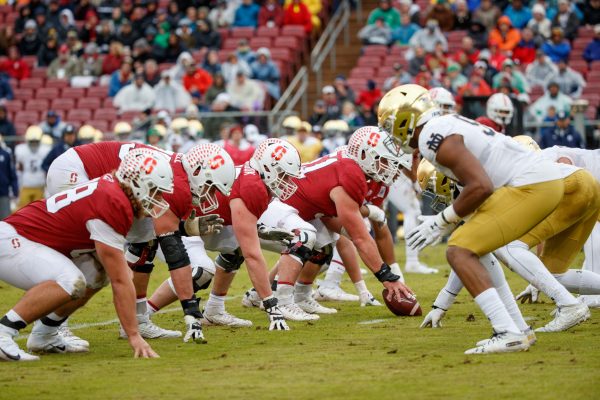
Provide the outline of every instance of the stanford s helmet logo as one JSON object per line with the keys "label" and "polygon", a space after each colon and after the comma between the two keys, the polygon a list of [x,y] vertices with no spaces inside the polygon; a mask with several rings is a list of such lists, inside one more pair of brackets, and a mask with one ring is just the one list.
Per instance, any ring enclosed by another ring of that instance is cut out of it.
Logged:
{"label": "stanford s helmet logo", "polygon": [[371,133],[367,142],[367,144],[373,147],[375,147],[378,143],[381,137],[381,135],[377,132],[371,132]]}
{"label": "stanford s helmet logo", "polygon": [[274,160],[278,161],[287,153],[287,149],[286,148],[282,146],[279,146],[272,152],[271,156]]}
{"label": "stanford s helmet logo", "polygon": [[217,155],[209,161],[210,168],[213,170],[217,169],[223,165],[224,165],[225,161],[223,157],[221,155]]}
{"label": "stanford s helmet logo", "polygon": [[152,172],[154,168],[157,164],[157,160],[155,158],[151,157],[147,157],[144,161],[143,163],[143,167],[146,173],[147,174],[153,173]]}

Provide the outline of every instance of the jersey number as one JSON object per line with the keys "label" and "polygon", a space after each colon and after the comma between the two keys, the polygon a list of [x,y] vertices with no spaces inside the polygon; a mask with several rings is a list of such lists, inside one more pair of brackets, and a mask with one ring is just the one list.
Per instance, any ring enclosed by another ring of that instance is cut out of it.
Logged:
{"label": "jersey number", "polygon": [[59,193],[47,199],[46,204],[48,212],[55,213],[74,202],[90,195],[95,191],[98,186],[99,182],[98,178],[91,181],[84,185],[73,188]]}
{"label": "jersey number", "polygon": [[477,127],[486,135],[489,136],[495,136],[496,132],[492,129],[473,120],[468,119],[460,115],[456,114],[452,114],[454,117],[464,122]]}

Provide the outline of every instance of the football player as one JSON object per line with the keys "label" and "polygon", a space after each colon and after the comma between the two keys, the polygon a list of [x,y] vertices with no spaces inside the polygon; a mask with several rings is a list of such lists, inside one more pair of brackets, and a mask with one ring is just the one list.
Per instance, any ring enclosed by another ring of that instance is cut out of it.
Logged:
{"label": "football player", "polygon": [[[203,313],[205,323],[238,327],[252,325],[251,321],[240,319],[228,313],[225,309],[224,301],[236,272],[245,260],[249,274],[262,306],[269,316],[270,330],[287,330],[288,328],[277,305],[277,299],[273,296],[268,277],[267,264],[261,251],[259,237],[266,240],[279,240],[293,237],[285,231],[259,226],[257,236],[257,220],[267,208],[272,195],[281,200],[287,200],[296,191],[296,185],[291,182],[291,178],[300,176],[300,157],[298,152],[289,142],[273,138],[261,142],[250,160],[239,168],[238,174],[229,196],[218,195],[219,207],[214,211],[223,221],[224,229],[220,232],[198,237],[200,232],[188,232],[194,235],[194,249],[190,255],[199,259],[193,262],[194,290],[206,289],[214,276],[213,287]],[[152,311],[156,311],[176,300],[176,295],[170,279],[162,284],[152,296],[148,302]],[[205,249],[221,252],[214,263],[206,254]],[[193,226],[186,229],[195,230]]]}
{"label": "football player", "polygon": [[15,148],[15,157],[16,169],[20,172],[19,179],[21,186],[18,204],[18,209],[34,201],[44,198],[44,186],[45,174],[41,166],[44,159],[51,149],[49,145],[42,143],[42,139],[44,135],[42,129],[38,126],[31,126],[26,130],[25,137],[25,143],[18,144]]}
{"label": "football player", "polygon": [[456,102],[453,96],[447,89],[440,87],[430,88],[429,91],[431,98],[439,109],[443,115],[451,114],[456,113]]}
{"label": "football player", "polygon": [[[466,351],[466,355],[521,351],[529,349],[529,338],[517,326],[492,283],[489,275],[479,258],[520,238],[545,219],[560,203],[565,187],[560,170],[556,164],[532,155],[508,137],[498,135],[491,129],[456,114],[442,116],[426,89],[418,85],[409,84],[394,88],[382,98],[378,112],[379,125],[395,137],[404,152],[411,152],[416,149],[442,173],[463,185],[463,189],[453,204],[436,215],[422,217],[423,222],[408,234],[409,245],[419,249],[439,242],[443,236],[451,232],[446,253],[448,262],[492,324],[494,335],[490,340]],[[456,228],[461,221],[465,222]]]}
{"label": "football player", "polygon": [[511,123],[514,112],[514,107],[509,97],[503,93],[497,93],[490,96],[486,104],[486,116],[480,116],[475,121],[490,127],[496,131],[505,134],[507,126]]}
{"label": "football player", "polygon": [[139,149],[127,154],[114,174],[107,174],[82,185],[28,205],[0,223],[0,279],[28,292],[0,321],[0,359],[11,361],[31,361],[40,359],[20,349],[13,339],[19,331],[35,320],[42,318],[37,330],[30,335],[27,346],[30,351],[65,352],[87,352],[88,347],[68,344],[55,330],[43,328],[59,326],[68,315],[58,311],[65,304],[84,295],[86,287],[95,288],[102,286],[108,274],[112,285],[115,308],[136,357],[154,357],[158,356],[139,334],[135,317],[135,292],[123,252],[125,236],[131,227],[134,219],[149,215],[157,217],[166,212],[169,206],[161,197],[173,191],[173,173],[167,161],[153,150]]}

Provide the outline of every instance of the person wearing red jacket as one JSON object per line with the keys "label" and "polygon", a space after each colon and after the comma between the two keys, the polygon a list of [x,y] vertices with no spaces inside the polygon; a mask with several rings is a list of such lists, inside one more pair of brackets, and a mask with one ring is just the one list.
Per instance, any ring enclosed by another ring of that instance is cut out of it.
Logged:
{"label": "person wearing red jacket", "polygon": [[376,83],[372,80],[368,80],[367,85],[367,89],[360,92],[356,102],[357,105],[361,105],[367,109],[371,109],[374,103],[378,101],[382,96],[381,90],[376,87]]}
{"label": "person wearing red jacket", "polygon": [[22,59],[18,49],[16,46],[11,46],[8,51],[8,58],[4,62],[0,63],[0,72],[5,72],[12,78],[20,80],[30,77],[31,73],[31,70],[28,64]]}
{"label": "person wearing red jacket", "polygon": [[284,18],[284,12],[281,6],[277,0],[267,0],[261,8],[259,12],[258,19],[258,26],[277,27],[282,26]]}
{"label": "person wearing red jacket", "polygon": [[229,154],[234,162],[234,165],[241,165],[250,160],[255,150],[255,149],[249,142],[245,140],[242,128],[237,124],[230,129],[229,138],[223,145],[224,150]]}
{"label": "person wearing red jacket", "polygon": [[192,63],[186,67],[186,73],[183,78],[183,85],[187,91],[191,93],[198,92],[203,95],[212,84],[212,76],[208,72],[201,68],[197,68],[195,64]]}
{"label": "person wearing red jacket", "polygon": [[300,25],[304,26],[305,32],[308,34],[310,34],[312,30],[312,16],[306,5],[300,0],[293,0],[291,4],[284,10],[283,21],[283,25]]}

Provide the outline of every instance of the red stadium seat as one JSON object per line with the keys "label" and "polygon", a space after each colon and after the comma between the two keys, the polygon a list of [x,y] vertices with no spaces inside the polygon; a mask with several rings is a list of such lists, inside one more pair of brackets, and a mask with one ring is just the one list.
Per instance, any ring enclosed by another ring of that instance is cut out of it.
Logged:
{"label": "red stadium seat", "polygon": [[88,88],[86,92],[87,97],[94,97],[103,99],[104,98],[108,97],[108,87],[104,86],[93,86],[89,88]]}
{"label": "red stadium seat", "polygon": [[375,57],[360,57],[358,61],[357,66],[362,67],[369,67],[376,68],[382,65],[382,61],[381,58]]}
{"label": "red stadium seat", "polygon": [[387,78],[393,76],[395,73],[395,71],[393,67],[389,67],[385,66],[386,67],[380,67],[377,72],[377,76],[380,77]]}
{"label": "red stadium seat", "polygon": [[14,89],[14,99],[17,100],[24,100],[26,101],[32,99],[34,94],[34,90],[30,88],[17,88],[19,89]]}
{"label": "red stadium seat", "polygon": [[120,117],[119,119],[125,121],[130,122],[140,114],[140,112],[136,111],[127,111],[129,112],[124,112]]}
{"label": "red stadium seat", "polygon": [[222,42],[222,49],[227,50],[233,50],[237,48],[239,42],[239,38],[229,38]]}
{"label": "red stadium seat", "polygon": [[117,111],[113,108],[101,108],[95,110],[93,116],[94,120],[102,120],[111,121],[117,119]]}
{"label": "red stadium seat", "polygon": [[114,110],[113,99],[108,97],[104,99],[103,98],[102,108],[113,108]]}
{"label": "red stadium seat", "polygon": [[296,37],[290,36],[281,36],[276,38],[273,44],[274,47],[283,48],[287,48],[291,50],[292,52],[297,51],[300,47],[299,41]]}
{"label": "red stadium seat", "polygon": [[101,107],[101,99],[96,97],[86,97],[78,99],[77,103],[77,107],[81,109],[88,109],[93,110],[97,109]]}
{"label": "red stadium seat", "polygon": [[235,27],[237,28],[232,28],[230,31],[230,38],[240,39],[243,38],[249,39],[253,37],[255,32],[255,29],[250,27]]}
{"label": "red stadium seat", "polygon": [[371,46],[366,46],[362,48],[362,52],[363,56],[368,56],[383,57],[387,55],[388,54],[388,50],[387,46],[381,45],[369,45]]}
{"label": "red stadium seat", "polygon": [[8,25],[14,25],[15,21],[17,20],[19,16],[18,13],[14,12],[13,13],[7,14],[5,17],[5,24]]}
{"label": "red stadium seat", "polygon": [[28,79],[21,80],[19,84],[20,89],[21,88],[28,89],[35,89],[33,90],[40,88],[44,86],[44,79],[40,78],[26,78]]}
{"label": "red stadium seat", "polygon": [[375,76],[376,74],[376,69],[371,67],[355,67],[350,71],[349,78],[364,79],[369,79]]}
{"label": "red stadium seat", "polygon": [[305,40],[307,37],[305,29],[304,31],[304,26],[300,25],[284,25],[281,29],[281,36],[291,36],[296,37],[301,40]]}
{"label": "red stadium seat", "polygon": [[390,55],[389,56],[385,58],[383,65],[385,67],[392,67],[397,63],[406,66],[407,62],[403,55]]}
{"label": "red stadium seat", "polygon": [[1,6],[0,7],[0,14],[5,15],[9,14],[13,12],[13,9],[11,5],[5,4]]}
{"label": "red stadium seat", "polygon": [[253,49],[257,49],[261,47],[271,48],[272,41],[271,38],[267,37],[254,37],[250,39],[250,47]]}
{"label": "red stadium seat", "polygon": [[23,136],[29,126],[29,123],[25,123],[21,122],[19,123],[15,123],[15,129],[18,136]]}
{"label": "red stadium seat", "polygon": [[61,97],[65,99],[79,99],[84,97],[85,95],[85,88],[76,88],[68,87],[61,90]]}
{"label": "red stadium seat", "polygon": [[46,82],[45,87],[52,88],[56,88],[61,89],[65,88],[69,86],[69,84],[68,80],[64,79],[50,79]]}
{"label": "red stadium seat", "polygon": [[585,76],[587,74],[588,68],[588,63],[584,60],[579,60],[573,59],[575,60],[570,61],[569,66],[580,73]]}
{"label": "red stadium seat", "polygon": [[35,93],[35,98],[38,99],[42,99],[51,100],[55,99],[59,97],[59,89],[55,88],[51,88],[41,87],[43,88],[38,88]]}
{"label": "red stadium seat", "polygon": [[31,77],[34,78],[39,78],[46,79],[47,75],[47,67],[35,67],[31,72]]}
{"label": "red stadium seat", "polygon": [[41,121],[39,111],[28,110],[26,111],[17,112],[14,119],[16,124],[22,123],[23,124],[36,124],[40,122]]}
{"label": "red stadium seat", "polygon": [[49,109],[49,104],[50,102],[46,99],[34,99],[26,102],[26,109],[32,111],[38,111],[43,113],[48,111]]}
{"label": "red stadium seat", "polygon": [[228,38],[230,37],[230,32],[228,28],[219,28],[217,30],[221,37],[221,41],[223,41]]}
{"label": "red stadium seat", "polygon": [[33,69],[37,64],[37,56],[33,55],[29,56],[23,56],[22,59]]}
{"label": "red stadium seat", "polygon": [[51,109],[56,110],[58,110],[67,111],[75,108],[75,99],[73,98],[66,98],[63,97],[52,100],[51,106]]}
{"label": "red stadium seat", "polygon": [[262,26],[257,28],[256,35],[258,37],[266,37],[275,38],[279,36],[280,32],[279,28],[275,27],[270,27]]}
{"label": "red stadium seat", "polygon": [[109,128],[109,122],[105,120],[91,120],[86,122],[88,123],[88,124],[101,131],[102,132],[104,132],[108,130]]}
{"label": "red stadium seat", "polygon": [[4,105],[9,113],[14,112],[18,112],[22,110],[23,110],[23,101],[21,100],[10,100],[12,101],[7,101]]}
{"label": "red stadium seat", "polygon": [[71,122],[80,122],[87,123],[87,121],[91,119],[92,115],[92,114],[91,110],[73,109],[69,111],[68,111],[66,119]]}
{"label": "red stadium seat", "polygon": [[398,46],[392,46],[390,50],[390,55],[404,55],[408,49],[408,47]]}

